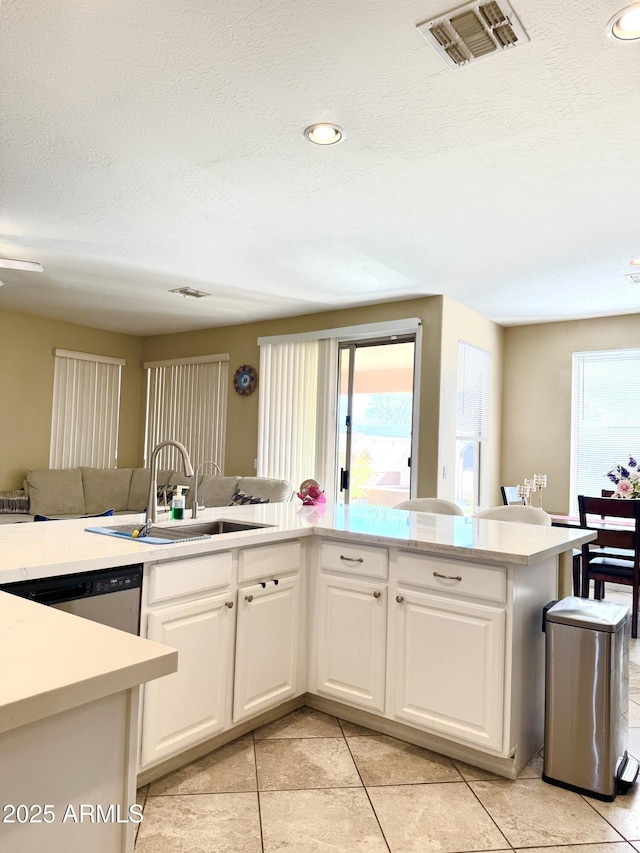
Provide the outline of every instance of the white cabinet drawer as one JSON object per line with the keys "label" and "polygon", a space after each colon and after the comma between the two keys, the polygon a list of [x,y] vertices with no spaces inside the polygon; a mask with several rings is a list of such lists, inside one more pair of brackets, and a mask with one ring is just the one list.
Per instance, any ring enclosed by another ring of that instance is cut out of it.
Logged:
{"label": "white cabinet drawer", "polygon": [[192,594],[223,586],[230,585],[232,565],[231,552],[226,551],[202,556],[156,564],[151,567],[148,602],[150,604],[180,596]]}
{"label": "white cabinet drawer", "polygon": [[430,589],[476,598],[502,602],[506,601],[506,569],[499,567],[486,566],[478,563],[468,563],[431,557],[423,557],[412,554],[401,553],[398,558],[398,582],[415,585]]}
{"label": "white cabinet drawer", "polygon": [[320,558],[320,568],[385,579],[388,577],[388,555],[386,549],[354,543],[327,541],[323,541],[321,545]]}
{"label": "white cabinet drawer", "polygon": [[276,543],[259,547],[241,549],[239,554],[238,571],[238,579],[240,583],[251,580],[257,580],[267,577],[277,577],[281,574],[299,569],[301,565],[301,547],[299,539],[288,542]]}

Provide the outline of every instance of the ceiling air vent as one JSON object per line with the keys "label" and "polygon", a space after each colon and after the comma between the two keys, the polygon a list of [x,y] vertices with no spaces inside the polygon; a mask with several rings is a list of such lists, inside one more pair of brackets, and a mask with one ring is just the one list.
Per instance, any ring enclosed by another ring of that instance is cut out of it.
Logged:
{"label": "ceiling air vent", "polygon": [[430,43],[448,66],[457,67],[465,65],[496,52],[528,42],[529,38],[510,5],[504,0],[499,2],[472,3],[465,5],[437,18],[418,24],[417,28],[429,44]]}
{"label": "ceiling air vent", "polygon": [[639,284],[640,284],[640,273],[633,273],[629,274],[626,274],[625,277],[629,279],[632,283]]}
{"label": "ceiling air vent", "polygon": [[178,294],[188,298],[201,298],[206,297],[212,294],[195,289],[186,286],[184,287],[178,288],[170,290],[169,292]]}

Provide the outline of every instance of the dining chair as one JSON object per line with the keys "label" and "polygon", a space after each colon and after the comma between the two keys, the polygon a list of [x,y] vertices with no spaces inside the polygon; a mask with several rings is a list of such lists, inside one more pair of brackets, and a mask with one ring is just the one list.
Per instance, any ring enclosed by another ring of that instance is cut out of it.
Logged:
{"label": "dining chair", "polygon": [[460,516],[464,515],[463,510],[456,504],[447,500],[430,497],[405,500],[397,504],[392,508],[409,511],[434,513]]}
{"label": "dining chair", "polygon": [[500,487],[503,503],[505,505],[525,505],[526,501],[518,495],[518,486],[502,486]]}
{"label": "dining chair", "polygon": [[550,526],[552,522],[550,516],[541,508],[520,504],[512,504],[492,507],[476,512],[474,517],[484,519]]}
{"label": "dining chair", "polygon": [[589,598],[590,581],[594,580],[594,598],[603,599],[605,581],[632,586],[632,637],[637,638],[638,609],[640,594],[640,500],[593,497],[580,495],[578,499],[580,526],[597,531],[596,539],[582,545],[581,564],[581,597]]}

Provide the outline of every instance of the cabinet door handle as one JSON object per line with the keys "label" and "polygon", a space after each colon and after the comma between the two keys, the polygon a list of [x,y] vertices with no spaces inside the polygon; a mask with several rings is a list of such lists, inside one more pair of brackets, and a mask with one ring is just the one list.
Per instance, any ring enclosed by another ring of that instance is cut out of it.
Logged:
{"label": "cabinet door handle", "polygon": [[377,590],[376,589],[373,593],[373,597],[376,599],[378,599],[380,598],[382,594],[381,591]]}
{"label": "cabinet door handle", "polygon": [[234,605],[233,601],[227,601],[226,600],[225,605],[228,609],[232,609]]}
{"label": "cabinet door handle", "polygon": [[433,571],[433,576],[438,578],[458,581],[462,581],[462,576],[458,575],[459,576],[454,576],[446,575],[436,572],[438,571]]}
{"label": "cabinet door handle", "polygon": [[251,603],[253,600],[253,596],[252,594],[248,594],[246,595],[245,596],[245,601],[248,601],[246,602]]}
{"label": "cabinet door handle", "polygon": [[351,562],[359,563],[363,563],[364,561],[362,557],[355,558],[343,555],[340,555],[340,559],[344,561]]}
{"label": "cabinet door handle", "polygon": [[396,602],[400,604],[404,601],[404,597],[401,595],[397,595],[396,598]]}

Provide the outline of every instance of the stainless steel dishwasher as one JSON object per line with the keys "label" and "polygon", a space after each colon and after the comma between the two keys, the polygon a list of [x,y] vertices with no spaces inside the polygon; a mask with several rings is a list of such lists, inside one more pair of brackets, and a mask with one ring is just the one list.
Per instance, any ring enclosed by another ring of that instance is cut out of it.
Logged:
{"label": "stainless steel dishwasher", "polygon": [[0,586],[0,590],[43,604],[134,634],[139,634],[142,573],[142,565],[133,565],[124,567],[51,577],[36,580],[20,581]]}

